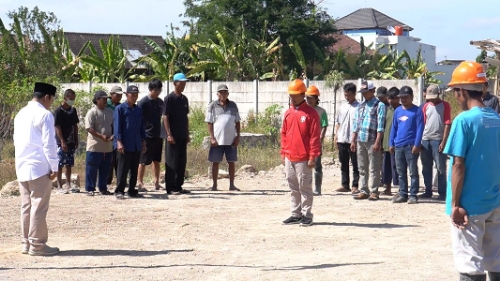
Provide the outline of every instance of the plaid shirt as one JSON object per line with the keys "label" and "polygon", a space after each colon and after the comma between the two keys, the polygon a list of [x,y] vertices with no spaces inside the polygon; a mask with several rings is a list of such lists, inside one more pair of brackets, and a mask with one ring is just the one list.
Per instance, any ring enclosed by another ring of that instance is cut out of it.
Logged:
{"label": "plaid shirt", "polygon": [[356,110],[354,115],[353,126],[353,133],[358,133],[358,137],[356,141],[362,142],[375,141],[378,133],[383,133],[385,129],[386,106],[376,98],[373,98],[369,101],[365,101],[358,106]]}

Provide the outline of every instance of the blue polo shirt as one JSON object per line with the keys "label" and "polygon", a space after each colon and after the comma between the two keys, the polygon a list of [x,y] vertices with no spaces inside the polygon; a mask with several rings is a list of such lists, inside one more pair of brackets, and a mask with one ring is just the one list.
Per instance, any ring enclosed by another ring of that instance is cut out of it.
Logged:
{"label": "blue polo shirt", "polygon": [[141,108],[134,104],[131,108],[126,101],[116,107],[114,111],[114,137],[115,141],[120,140],[122,141],[124,148],[125,152],[134,152],[142,150],[142,141],[146,139],[145,129],[143,121],[143,113]]}
{"label": "blue polo shirt", "polygon": [[452,166],[454,161],[454,157],[460,157],[465,159],[465,172],[462,193],[461,192],[460,204],[467,212],[469,216],[473,216],[482,215],[490,212],[495,209],[500,207],[500,174],[498,170],[500,166],[500,117],[493,109],[486,107],[473,107],[472,109],[460,113],[453,121],[448,140],[443,153],[452,156],[450,163],[447,184],[446,214],[451,215],[452,187],[451,188],[452,171]]}

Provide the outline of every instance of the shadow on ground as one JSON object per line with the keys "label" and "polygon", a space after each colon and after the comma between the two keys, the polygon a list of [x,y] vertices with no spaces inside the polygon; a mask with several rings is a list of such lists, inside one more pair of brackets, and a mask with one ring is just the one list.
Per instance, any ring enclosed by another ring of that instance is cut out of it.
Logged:
{"label": "shadow on ground", "polygon": [[229,265],[205,264],[183,264],[161,265],[142,266],[124,265],[95,266],[91,267],[87,266],[77,267],[54,267],[32,268],[21,268],[24,270],[80,270],[103,269],[113,269],[117,268],[138,269],[152,269],[161,268],[184,267],[216,267],[235,268],[239,268],[260,269],[264,271],[278,271],[311,270],[333,268],[343,266],[348,266],[355,265],[353,266],[375,264],[380,264],[380,262],[376,262],[374,263],[356,263],[334,264],[303,265],[295,266],[278,267],[262,266],[233,265]]}
{"label": "shadow on ground", "polygon": [[351,226],[355,227],[374,228],[402,228],[421,227],[417,225],[402,225],[398,224],[382,223],[379,224],[375,223],[365,223],[367,224],[361,223],[346,223],[326,222],[314,222],[314,225],[325,226]]}
{"label": "shadow on ground", "polygon": [[138,257],[147,256],[166,255],[170,253],[178,253],[193,252],[193,249],[173,250],[152,251],[136,250],[122,250],[100,249],[84,249],[82,250],[73,250],[61,251],[57,256],[134,256]]}

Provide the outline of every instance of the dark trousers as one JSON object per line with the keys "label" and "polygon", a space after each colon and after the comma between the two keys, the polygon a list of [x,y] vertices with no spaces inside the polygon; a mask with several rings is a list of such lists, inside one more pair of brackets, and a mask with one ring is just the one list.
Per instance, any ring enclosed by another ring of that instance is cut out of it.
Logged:
{"label": "dark trousers", "polygon": [[166,141],[165,156],[166,166],[165,181],[165,185],[167,192],[174,192],[182,190],[182,186],[184,182],[186,166],[187,162],[187,139],[179,139],[175,139],[176,144],[171,144]]}
{"label": "dark trousers", "polygon": [[395,154],[391,154],[390,152],[383,152],[383,156],[382,177],[382,183],[386,185],[387,185],[391,184],[391,180],[392,180],[392,185],[399,185],[399,176],[397,172],[395,157]]}
{"label": "dark trousers", "polygon": [[87,151],[86,156],[86,170],[85,191],[95,191],[96,185],[101,192],[107,191],[107,178],[109,174],[110,165],[112,158],[112,152],[105,153],[97,152],[91,152]]}
{"label": "dark trousers", "polygon": [[114,174],[117,174],[117,162],[116,157],[117,151],[115,148],[112,152],[112,159],[110,165],[109,174],[107,178],[107,184],[110,185],[112,184],[112,179],[113,181]]}
{"label": "dark trousers", "polygon": [[127,175],[130,173],[128,194],[134,195],[139,192],[135,189],[137,181],[138,169],[141,153],[141,151],[130,152],[126,152],[122,153],[117,153],[117,186],[115,190],[115,194],[124,194],[125,187],[127,182]]}
{"label": "dark trousers", "polygon": [[353,168],[353,176],[352,187],[358,188],[359,176],[358,166],[356,152],[352,152],[350,148],[350,143],[337,143],[339,154],[339,160],[341,164],[341,170],[342,174],[341,179],[342,183],[342,187],[349,189],[350,177],[349,164],[349,160],[351,160]]}

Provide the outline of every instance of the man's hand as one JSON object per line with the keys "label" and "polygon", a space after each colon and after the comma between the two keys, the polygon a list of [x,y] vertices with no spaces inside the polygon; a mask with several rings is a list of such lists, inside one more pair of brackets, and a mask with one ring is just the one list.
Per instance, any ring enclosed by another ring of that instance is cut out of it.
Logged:
{"label": "man's hand", "polygon": [[444,149],[446,144],[443,142],[441,142],[439,146],[438,150],[440,153],[443,152]]}
{"label": "man's hand", "polygon": [[314,160],[309,160],[307,166],[312,169],[313,168],[315,168],[315,160],[313,159]]}
{"label": "man's hand", "polygon": [[380,142],[376,141],[373,146],[373,151],[375,152],[379,152],[381,151],[381,147]]}
{"label": "man's hand", "polygon": [[114,139],[114,135],[110,135],[112,136],[107,137],[108,142],[109,141],[113,141]]}
{"label": "man's hand", "polygon": [[117,144],[117,150],[119,153],[124,154],[124,147],[121,141],[118,141]]}
{"label": "man's hand", "polygon": [[68,147],[66,143],[67,142],[61,142],[61,147],[63,151],[64,152],[68,152]]}
{"label": "man's hand", "polygon": [[48,175],[50,180],[52,180],[56,178],[57,174],[57,172],[52,172]]}
{"label": "man's hand", "polygon": [[167,142],[170,144],[175,144],[176,143],[173,137],[169,135],[167,138]]}
{"label": "man's hand", "polygon": [[416,154],[420,153],[421,149],[420,146],[413,146],[412,150],[412,154]]}
{"label": "man's hand", "polygon": [[355,142],[351,142],[351,147],[350,145],[351,152],[356,152],[356,143]]}
{"label": "man's hand", "polygon": [[210,142],[212,147],[214,147],[218,146],[218,144],[215,138],[210,138]]}
{"label": "man's hand", "polygon": [[389,152],[392,154],[396,153],[395,152],[395,148],[392,146],[390,147],[389,148]]}
{"label": "man's hand", "polygon": [[143,154],[146,153],[147,150],[146,141],[142,141],[142,149],[141,153]]}
{"label": "man's hand", "polygon": [[336,148],[337,146],[337,144],[338,140],[336,134],[334,137],[334,144]]}
{"label": "man's hand", "polygon": [[233,147],[237,147],[239,145],[240,137],[241,136],[236,136],[234,140],[232,145]]}
{"label": "man's hand", "polygon": [[107,136],[103,134],[100,134],[99,137],[101,139],[104,141],[109,141],[109,140]]}
{"label": "man's hand", "polygon": [[460,207],[453,207],[452,210],[451,216],[452,224],[459,229],[463,229],[467,226],[468,222],[468,215],[465,209]]}

